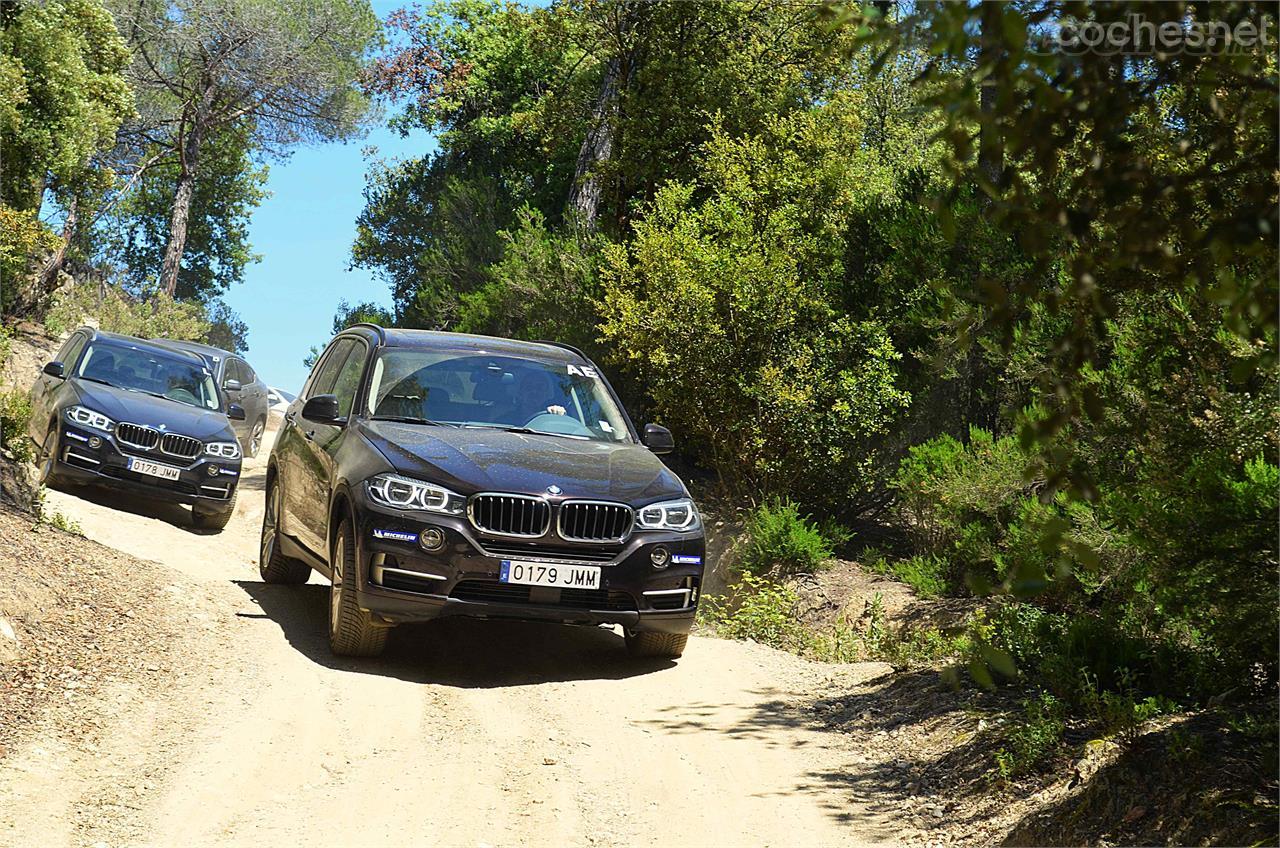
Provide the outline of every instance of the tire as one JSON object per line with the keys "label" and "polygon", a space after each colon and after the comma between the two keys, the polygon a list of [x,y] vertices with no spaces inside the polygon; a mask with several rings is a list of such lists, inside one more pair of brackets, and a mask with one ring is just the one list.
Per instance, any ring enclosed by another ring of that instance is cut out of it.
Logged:
{"label": "tire", "polygon": [[632,657],[663,658],[675,659],[681,657],[687,644],[688,634],[653,632],[636,632],[628,630],[624,633],[627,651]]}
{"label": "tire", "polygon": [[37,482],[39,486],[55,488],[66,484],[66,478],[56,471],[57,460],[56,456],[58,436],[58,430],[56,424],[48,432],[37,456]]}
{"label": "tire", "polygon": [[238,495],[238,491],[233,493],[231,498],[224,505],[214,508],[206,507],[200,501],[192,505],[192,521],[194,526],[199,529],[207,529],[220,530],[224,528],[233,516]]}
{"label": "tire", "polygon": [[277,525],[280,512],[280,499],[279,488],[273,477],[268,484],[261,536],[259,570],[261,578],[265,583],[272,584],[298,585],[306,583],[310,575],[311,569],[306,563],[286,556],[280,551]]}
{"label": "tire", "polygon": [[354,534],[350,521],[344,519],[338,531],[331,560],[333,575],[330,592],[329,639],[332,653],[339,656],[372,657],[381,654],[385,646],[388,628],[374,624],[370,612],[359,609],[356,599],[357,569]]}
{"label": "tire", "polygon": [[245,448],[245,455],[249,458],[255,458],[261,450],[266,424],[265,418],[260,418],[254,422],[250,432],[248,442]]}

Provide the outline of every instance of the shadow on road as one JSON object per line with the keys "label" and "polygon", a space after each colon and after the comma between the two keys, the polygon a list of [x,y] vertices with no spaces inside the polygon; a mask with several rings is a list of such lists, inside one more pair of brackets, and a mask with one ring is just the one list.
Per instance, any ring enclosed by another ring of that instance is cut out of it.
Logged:
{"label": "shadow on road", "polygon": [[94,504],[123,512],[163,521],[177,528],[197,536],[217,535],[219,530],[197,528],[193,526],[190,508],[173,502],[136,495],[115,489],[90,485],[80,486],[66,485],[58,487],[58,491]]}
{"label": "shadow on road", "polygon": [[608,629],[527,622],[457,618],[396,627],[390,635],[384,655],[375,659],[337,658],[330,653],[327,638],[328,589],[326,585],[281,586],[252,581],[235,581],[281,629],[291,646],[317,664],[342,671],[390,676],[413,682],[434,683],[467,688],[498,688],[561,681],[628,678],[674,667],[672,660],[629,658],[621,636]]}

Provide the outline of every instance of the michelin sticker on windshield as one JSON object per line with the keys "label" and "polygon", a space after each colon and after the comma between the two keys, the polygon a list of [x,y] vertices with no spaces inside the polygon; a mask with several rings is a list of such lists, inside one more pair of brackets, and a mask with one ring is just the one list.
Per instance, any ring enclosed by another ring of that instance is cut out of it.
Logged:
{"label": "michelin sticker on windshield", "polygon": [[374,529],[373,534],[375,538],[410,543],[415,543],[418,537],[416,533],[381,529]]}
{"label": "michelin sticker on windshield", "polygon": [[676,554],[672,556],[672,561],[677,564],[688,564],[695,565],[703,563],[701,556]]}
{"label": "michelin sticker on windshield", "polygon": [[599,374],[594,368],[587,366],[576,366],[571,363],[567,365],[567,373],[573,375],[581,376],[595,379],[599,379]]}

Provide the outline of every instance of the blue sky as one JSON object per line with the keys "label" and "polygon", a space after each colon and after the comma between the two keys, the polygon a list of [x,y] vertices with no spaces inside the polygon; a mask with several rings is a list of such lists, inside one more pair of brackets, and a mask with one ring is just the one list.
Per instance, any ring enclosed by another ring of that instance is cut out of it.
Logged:
{"label": "blue sky", "polygon": [[[349,143],[300,148],[284,163],[271,163],[267,187],[271,194],[252,215],[250,230],[251,247],[263,260],[246,268],[244,282],[230,290],[224,298],[248,326],[249,361],[267,383],[296,393],[308,374],[302,363],[311,346],[328,340],[338,301],[374,301],[390,306],[390,290],[365,270],[347,270],[357,217],[363,207],[364,177],[368,163],[361,151],[372,144],[381,158],[408,158],[423,155],[436,147],[432,136],[422,132],[405,139],[379,125],[367,138]],[[382,17],[397,4],[374,3],[376,12]]]}

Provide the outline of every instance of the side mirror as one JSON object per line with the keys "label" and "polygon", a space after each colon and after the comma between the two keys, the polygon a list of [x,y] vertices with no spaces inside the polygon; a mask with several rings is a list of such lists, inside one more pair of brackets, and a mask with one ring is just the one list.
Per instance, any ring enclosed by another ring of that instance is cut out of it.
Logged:
{"label": "side mirror", "polygon": [[240,381],[233,379],[226,379],[223,384],[223,389],[227,391],[238,392],[242,390],[242,385]]}
{"label": "side mirror", "polygon": [[660,425],[650,423],[645,425],[643,435],[643,443],[655,454],[668,454],[674,450],[674,439],[669,429]]}
{"label": "side mirror", "polygon": [[331,394],[316,395],[305,402],[301,412],[302,418],[319,423],[334,423],[339,419],[340,413],[338,401],[335,395]]}
{"label": "side mirror", "polygon": [[246,420],[246,413],[244,409],[241,405],[234,403],[228,404],[227,413],[227,417],[231,420],[238,421],[242,421]]}
{"label": "side mirror", "polygon": [[65,374],[64,364],[59,361],[52,361],[45,364],[42,369],[43,373],[58,378],[64,378]]}

